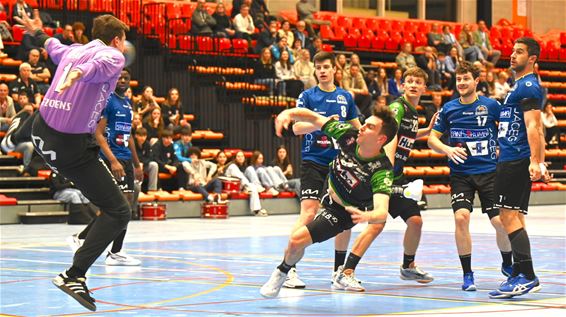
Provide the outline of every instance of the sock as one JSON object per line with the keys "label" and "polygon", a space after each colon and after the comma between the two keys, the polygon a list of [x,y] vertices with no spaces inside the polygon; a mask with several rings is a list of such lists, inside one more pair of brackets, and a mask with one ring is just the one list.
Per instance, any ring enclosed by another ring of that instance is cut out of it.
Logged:
{"label": "sock", "polygon": [[520,273],[520,262],[519,260],[513,252],[512,253],[513,262],[512,266],[513,270],[511,276],[511,277],[515,277],[519,275]]}
{"label": "sock", "polygon": [[344,265],[344,264],[346,257],[347,251],[343,251],[335,250],[335,258],[334,267],[334,271],[337,271],[339,266]]}
{"label": "sock", "polygon": [[86,237],[91,228],[94,223],[94,221],[91,221],[83,231],[82,231],[78,234],[78,238],[82,240],[86,239]]}
{"label": "sock", "polygon": [[502,265],[505,266],[509,266],[513,264],[512,261],[512,252],[507,252],[501,251],[502,259],[503,260]]}
{"label": "sock", "polygon": [[459,256],[461,264],[463,271],[464,274],[473,272],[472,271],[471,268],[471,254],[469,254],[465,255]]}
{"label": "sock", "polygon": [[355,270],[355,269],[359,262],[361,258],[361,257],[356,255],[351,252],[350,253],[349,255],[344,266],[344,270],[348,269]]}
{"label": "sock", "polygon": [[71,278],[74,278],[85,277],[86,273],[87,272],[73,265],[71,268],[66,271],[67,276]]}
{"label": "sock", "polygon": [[288,273],[292,267],[292,265],[288,265],[287,262],[286,264],[284,259],[281,264],[277,267],[280,271],[286,274],[288,274]]}
{"label": "sock", "polygon": [[410,255],[404,254],[403,257],[403,266],[401,266],[405,269],[409,268],[410,264],[414,262],[415,258],[415,255]]}
{"label": "sock", "polygon": [[531,253],[530,243],[528,235],[524,228],[521,228],[509,234],[509,238],[512,247],[513,253],[519,261],[520,272],[524,274],[527,279],[532,280],[535,278],[534,269],[533,269]]}
{"label": "sock", "polygon": [[113,244],[111,250],[112,253],[117,253],[121,251],[125,237],[126,233],[126,230],[123,230],[116,238],[113,242]]}

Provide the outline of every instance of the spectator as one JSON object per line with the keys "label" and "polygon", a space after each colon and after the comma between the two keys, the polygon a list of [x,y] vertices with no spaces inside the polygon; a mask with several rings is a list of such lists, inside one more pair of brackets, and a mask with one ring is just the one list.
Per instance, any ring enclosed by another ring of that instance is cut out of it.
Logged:
{"label": "spectator", "polygon": [[53,37],[59,40],[62,44],[67,45],[71,45],[75,43],[73,29],[72,25],[68,24],[66,24],[63,29],[62,33],[55,34]]}
{"label": "spectator", "polygon": [[174,176],[176,175],[179,163],[174,151],[172,137],[173,133],[170,129],[166,129],[161,132],[160,140],[151,146],[151,162],[149,162],[149,169],[158,171],[157,175],[152,175],[150,174],[148,186],[148,190],[157,190],[158,173],[165,173]]}
{"label": "spectator", "polygon": [[438,112],[442,106],[442,95],[439,93],[433,93],[432,96],[432,103],[423,103],[424,113],[425,111],[425,117],[426,121],[425,126],[428,126],[434,115],[434,114]]}
{"label": "spectator", "polygon": [[81,22],[77,20],[72,26],[74,38],[76,43],[83,44],[83,45],[88,43],[89,41],[88,37],[84,34],[85,29],[86,29],[85,25]]}
{"label": "spectator", "polygon": [[12,9],[12,21],[17,21],[14,19],[15,17],[22,18],[24,13],[25,14],[31,19],[33,18],[33,11],[31,7],[24,1],[26,0],[17,0],[13,8]]}
{"label": "spectator", "polygon": [[384,96],[379,96],[376,100],[374,107],[376,107],[378,109],[385,107],[387,107],[387,98]]}
{"label": "spectator", "polygon": [[[155,184],[157,181],[157,170],[155,165],[151,171],[150,161],[151,163],[151,148],[149,143],[147,139],[147,131],[144,127],[140,127],[135,130],[134,138],[136,148],[136,152],[141,165],[142,169],[147,176],[155,179]],[[156,189],[157,184],[154,188]]]}
{"label": "spectator", "polygon": [[508,74],[504,71],[500,71],[498,75],[497,80],[495,83],[495,93],[494,95],[496,100],[501,101],[503,101],[511,89],[511,88],[507,82],[509,78]]}
{"label": "spectator", "polygon": [[411,53],[412,49],[412,45],[409,41],[403,44],[403,46],[402,51],[396,56],[396,60],[395,60],[398,66],[403,72],[409,68],[414,67],[417,65],[414,57]]}
{"label": "spectator", "polygon": [[30,102],[33,100],[33,105],[35,109],[38,109],[41,101],[41,97],[37,83],[31,78],[31,72],[32,68],[29,63],[22,63],[19,67],[19,74],[18,78],[10,83],[10,91],[11,95],[14,100],[18,100],[18,96],[21,92],[25,92]]}
{"label": "spectator", "polygon": [[13,98],[8,95],[9,91],[8,86],[4,83],[0,83],[0,131],[7,131],[12,121],[12,119],[16,114]]}
{"label": "spectator", "polygon": [[277,188],[282,188],[287,180],[284,176],[282,172],[278,167],[274,169],[273,167],[266,167],[263,165],[264,159],[263,154],[259,151],[254,151],[250,160],[250,165],[246,169],[244,173],[249,180],[257,186],[265,188],[267,193],[276,196],[280,194]]}
{"label": "spectator", "polygon": [[273,160],[271,164],[272,166],[276,166],[280,168],[286,178],[289,179],[293,178],[293,167],[289,159],[287,150],[285,146],[284,145],[280,145],[277,150],[276,156]]}
{"label": "spectator", "polygon": [[[240,9],[243,4],[244,4],[244,0],[233,0],[232,3],[231,19],[234,19],[236,15],[240,13]],[[247,3],[248,7],[250,2]]]}
{"label": "spectator", "polygon": [[422,69],[427,73],[428,77],[428,89],[437,91],[441,90],[440,74],[437,68],[437,58],[432,47],[428,46],[424,50],[424,54],[419,55],[416,59],[417,66]]}
{"label": "spectator", "polygon": [[152,147],[159,139],[159,137],[164,130],[165,127],[163,119],[161,115],[161,109],[159,107],[152,109],[151,115],[147,116],[143,121],[143,126],[147,131],[147,136]]}
{"label": "spectator", "polygon": [[289,21],[285,20],[281,23],[281,27],[278,31],[278,36],[279,38],[286,37],[287,39],[287,43],[292,44],[293,44],[295,39],[294,34],[291,30],[291,26]]}
{"label": "spectator", "polygon": [[270,94],[273,95],[275,86],[275,68],[273,64],[272,54],[270,48],[265,48],[261,51],[260,58],[256,63],[254,69],[255,84],[267,85],[269,89]]}
{"label": "spectator", "polygon": [[305,21],[303,21],[299,20],[296,25],[296,30],[294,34],[294,38],[300,40],[302,48],[307,48],[311,46],[311,40],[307,31],[306,30],[306,25]]}
{"label": "spectator", "polygon": [[[188,175],[188,179],[187,188],[194,192],[200,193],[206,202],[212,202],[216,199],[217,202],[221,203],[222,182],[217,178],[213,178],[213,176],[216,172],[217,167],[214,163],[207,161],[201,159],[201,153],[200,149],[196,147],[192,147],[187,151],[191,162],[187,161],[183,162],[182,165]],[[211,191],[216,194],[216,197],[209,193]]]}
{"label": "spectator", "polygon": [[457,50],[459,56],[463,56],[464,52],[462,47],[452,32],[452,29],[450,25],[444,25],[442,29],[443,31],[442,35],[443,35],[444,42],[445,46],[444,47],[448,50],[444,52],[449,55],[448,51],[449,52],[451,48],[455,47]]}
{"label": "spectator", "polygon": [[343,70],[338,68],[337,68],[335,73],[334,76],[334,82],[335,86],[343,88],[343,77],[344,79]]}
{"label": "spectator", "polygon": [[265,188],[256,185],[249,180],[244,174],[245,169],[247,168],[245,155],[242,151],[238,151],[235,156],[235,158],[232,163],[229,164],[225,171],[225,176],[238,178],[240,182],[241,189],[250,194],[250,199],[249,203],[252,214],[256,216],[268,216],[267,210],[263,209],[260,202],[259,196],[259,192],[265,191]]}
{"label": "spectator", "polygon": [[551,146],[559,146],[560,136],[560,130],[558,126],[558,122],[556,117],[553,112],[553,108],[552,104],[548,103],[545,106],[544,110],[541,114],[542,118],[542,121],[544,125],[546,134],[545,139],[546,143]]}
{"label": "spectator", "polygon": [[395,99],[396,99],[401,96],[404,92],[403,83],[403,73],[402,69],[398,68],[396,68],[393,77],[389,79],[389,83],[388,85],[390,98]]}
{"label": "spectator", "polygon": [[462,60],[460,54],[459,56],[458,51],[456,47],[452,47],[449,52],[449,56],[445,59],[446,70],[451,73],[455,74],[455,70]]}
{"label": "spectator", "polygon": [[[143,127],[143,123],[140,115],[136,112],[134,112],[132,119],[132,129],[131,134],[134,135],[138,129],[142,128]],[[146,132],[145,136],[147,136],[147,130],[144,129]]]}
{"label": "spectator", "polygon": [[298,59],[293,66],[294,72],[298,79],[302,81],[305,89],[306,89],[316,86],[316,80],[314,76],[315,69],[313,63],[310,59],[310,51],[304,48],[301,52],[299,61]]}
{"label": "spectator", "polygon": [[300,60],[300,52],[303,48],[300,40],[296,38],[291,49],[294,59],[296,62],[299,58]]}
{"label": "spectator", "polygon": [[[31,126],[27,125],[23,125],[25,121],[29,120],[33,112],[33,106],[27,102],[27,95],[23,92],[21,93],[20,104],[22,110],[17,112],[15,116],[12,117],[11,123],[12,127],[7,128],[13,131],[22,127],[22,126],[29,127],[29,132],[25,132],[31,134]],[[14,141],[17,142],[11,150],[7,148],[5,143],[2,143],[2,148],[5,155],[13,149],[14,152],[18,152],[23,154],[23,161],[24,169],[27,170],[29,165],[32,160],[34,153],[34,144],[30,141]],[[31,136],[23,139],[31,140]],[[1,140],[4,141],[5,139]]]}
{"label": "spectator", "polygon": [[267,47],[271,49],[271,47],[277,43],[278,35],[277,25],[277,21],[271,21],[269,25],[269,27],[264,30],[259,34],[255,49],[257,53],[260,53],[263,49]]}
{"label": "spectator", "polygon": [[268,22],[275,19],[270,19],[269,11],[265,2],[265,0],[252,0],[250,6],[250,13],[254,20],[255,25],[260,29],[265,29],[267,21]]}
{"label": "spectator", "polygon": [[179,140],[175,141],[173,145],[175,154],[178,161],[181,163],[187,162],[190,163],[191,159],[189,153],[189,148],[193,147],[192,142],[192,132],[190,128],[183,128],[181,131],[181,136]]}
{"label": "spectator", "polygon": [[440,31],[438,23],[433,23],[431,29],[431,30],[427,35],[428,42],[428,46],[430,46],[434,47],[439,51],[446,53],[451,46],[453,46],[449,43],[446,43],[443,35]]}
{"label": "spectator", "polygon": [[331,25],[330,21],[318,20],[314,19],[313,13],[318,12],[316,8],[307,0],[300,0],[296,5],[297,14],[298,16],[298,20],[304,21],[306,23],[306,27],[308,31],[310,36],[314,36],[315,34],[314,30],[312,25]]}
{"label": "spectator", "polygon": [[472,63],[478,60],[483,61],[483,56],[478,46],[476,46],[474,40],[470,24],[464,24],[459,36],[459,42],[463,49],[464,55],[465,60],[472,62]]}
{"label": "spectator", "polygon": [[487,96],[485,97],[489,96],[489,87],[486,80],[487,78],[487,73],[485,69],[480,67],[481,71],[480,70],[479,82],[476,88],[478,95]]}
{"label": "spectator", "polygon": [[340,69],[344,71],[345,71],[348,66],[347,63],[347,59],[345,54],[341,54],[341,53],[336,55],[336,66],[337,70]]}
{"label": "spectator", "polygon": [[481,51],[486,60],[490,62],[495,66],[501,55],[501,51],[497,50],[494,50],[491,44],[489,37],[489,31],[487,28],[485,21],[481,20],[478,23],[478,29],[473,33],[474,41],[476,45]]}
{"label": "spectator", "polygon": [[314,37],[312,41],[312,44],[310,48],[309,47],[310,54],[313,58],[318,52],[322,51],[322,43],[323,45],[322,39],[318,37]]}
{"label": "spectator", "polygon": [[377,70],[377,75],[375,80],[377,84],[377,87],[379,91],[379,94],[375,97],[381,96],[385,96],[388,101],[392,101],[392,99],[389,94],[389,83],[387,75],[385,68],[381,67]]}
{"label": "spectator", "polygon": [[49,87],[49,82],[51,78],[51,73],[47,67],[44,62],[40,61],[40,52],[36,49],[32,49],[29,53],[28,58],[28,62],[31,67],[31,73],[30,78],[37,83],[40,94],[44,94]]}
{"label": "spectator", "polygon": [[369,93],[368,88],[362,75],[359,69],[359,66],[354,64],[350,66],[348,74],[343,80],[344,85],[344,89],[351,93],[354,98],[354,100],[360,111],[358,111],[366,117],[369,117],[371,114],[371,97]]}
{"label": "spectator", "polygon": [[185,120],[183,114],[182,105],[179,92],[177,88],[171,88],[168,92],[166,99],[161,106],[162,115],[165,125],[170,128],[175,132],[181,128],[188,127],[190,128],[190,124]]}
{"label": "spectator", "polygon": [[216,166],[216,172],[213,176],[219,178],[225,176],[225,173],[228,166],[228,162],[227,155],[224,151],[219,151],[216,156],[215,158]]}
{"label": "spectator", "polygon": [[142,117],[142,119],[146,119],[154,109],[159,107],[155,100],[153,92],[153,88],[149,86],[143,87],[143,89],[140,101],[134,106],[134,111],[139,113]]}
{"label": "spectator", "polygon": [[[279,60],[276,62],[275,67],[276,77],[278,82],[280,95],[287,96],[288,87],[289,89],[293,85],[294,92],[289,94],[296,97],[303,88],[302,82],[298,81],[300,83],[300,87],[296,88],[294,83],[296,80],[293,65],[291,64],[289,51],[283,51]],[[291,84],[287,87],[287,83]],[[294,91],[297,90],[298,92]]]}
{"label": "spectator", "polygon": [[455,87],[455,73],[449,71],[446,65],[446,59],[447,59],[444,53],[439,51],[438,55],[437,64],[437,69],[440,74],[441,83],[442,87],[447,89],[452,91]]}
{"label": "spectator", "polygon": [[131,88],[132,87],[128,87],[128,88],[125,93],[125,96],[132,101],[133,101],[133,92]]}
{"label": "spectator", "polygon": [[491,98],[496,99],[495,94],[496,96],[496,87],[495,89],[496,80],[495,78],[496,76],[493,71],[487,71],[486,76],[486,81],[488,85],[488,90],[489,96],[487,97]]}
{"label": "spectator", "polygon": [[288,46],[288,42],[286,37],[280,37],[278,42],[277,45],[272,45],[271,48],[271,52],[274,60],[279,60],[283,51],[287,51],[289,54],[289,60],[290,64],[294,64],[294,59]]}
{"label": "spectator", "polygon": [[193,35],[206,36],[211,36],[213,33],[213,29],[216,25],[216,21],[208,12],[205,6],[206,0],[197,0],[197,6],[192,15],[191,21],[192,25],[191,28],[191,32]]}
{"label": "spectator", "polygon": [[233,21],[235,30],[236,31],[235,35],[237,38],[241,38],[251,41],[253,35],[255,31],[255,28],[253,20],[249,13],[250,9],[249,5],[243,4],[240,8],[240,13],[235,16]]}
{"label": "spectator", "polygon": [[97,215],[100,211],[84,196],[80,190],[76,188],[75,184],[63,176],[58,174],[55,172],[51,172],[49,179],[49,187],[50,193],[54,200],[58,200],[67,204],[69,209],[68,224],[87,224],[93,219],[97,217]]}
{"label": "spectator", "polygon": [[354,53],[350,56],[350,62],[346,67],[347,71],[352,65],[357,65],[362,75],[365,75],[366,72],[363,67],[362,67],[360,58],[358,54]]}
{"label": "spectator", "polygon": [[232,38],[234,37],[236,32],[234,29],[232,21],[230,17],[226,13],[225,5],[221,2],[217,4],[216,9],[212,17],[217,22],[213,29],[214,33],[217,37]]}

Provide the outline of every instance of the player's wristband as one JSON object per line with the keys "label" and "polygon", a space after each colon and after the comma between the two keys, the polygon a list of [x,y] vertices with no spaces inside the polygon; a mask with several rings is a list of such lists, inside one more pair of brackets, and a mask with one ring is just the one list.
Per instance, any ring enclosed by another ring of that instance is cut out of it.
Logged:
{"label": "player's wristband", "polygon": [[541,171],[541,175],[544,175],[545,174],[547,169],[546,170],[546,165],[543,163],[539,163],[539,167]]}
{"label": "player's wristband", "polygon": [[50,37],[46,34],[42,31],[44,30],[38,29],[40,30],[36,30],[34,34],[35,39],[38,41],[40,47],[43,47],[45,43]]}

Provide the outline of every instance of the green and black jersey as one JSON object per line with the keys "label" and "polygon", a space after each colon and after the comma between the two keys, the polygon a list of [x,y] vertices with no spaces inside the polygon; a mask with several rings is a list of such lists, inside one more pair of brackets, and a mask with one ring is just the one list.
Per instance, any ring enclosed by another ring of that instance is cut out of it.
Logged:
{"label": "green and black jersey", "polygon": [[392,166],[383,149],[378,156],[369,159],[361,158],[358,154],[358,145],[356,141],[358,130],[354,128],[351,124],[330,120],[322,128],[322,132],[338,141],[340,148],[340,152],[336,158],[330,163],[329,185],[345,204],[354,206],[361,209],[373,209],[373,194],[379,193],[390,195],[393,178]]}
{"label": "green and black jersey", "polygon": [[398,128],[397,137],[398,141],[396,150],[393,170],[395,179],[400,179],[403,175],[403,169],[405,164],[409,157],[409,153],[413,148],[418,130],[418,114],[416,109],[402,96],[392,102],[389,106],[394,113],[398,124]]}

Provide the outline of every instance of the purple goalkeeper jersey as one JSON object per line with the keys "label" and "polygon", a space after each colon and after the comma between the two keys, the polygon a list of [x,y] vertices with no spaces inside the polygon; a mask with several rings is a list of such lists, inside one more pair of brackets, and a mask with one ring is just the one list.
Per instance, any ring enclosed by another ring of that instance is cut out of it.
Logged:
{"label": "purple goalkeeper jersey", "polygon": [[[43,100],[39,110],[43,119],[52,128],[60,132],[73,134],[94,133],[102,112],[106,105],[109,96],[114,90],[125,61],[123,54],[118,49],[105,45],[101,40],[94,40],[84,45],[76,44],[69,46],[61,44],[58,39],[51,38],[46,42],[45,47],[54,63],[59,66],[53,78],[52,83]],[[78,69],[82,71],[82,77],[71,86],[61,93],[59,88],[64,82],[69,73],[72,69]]]}

